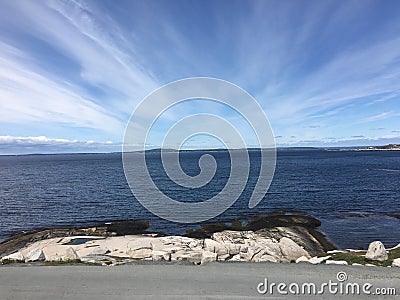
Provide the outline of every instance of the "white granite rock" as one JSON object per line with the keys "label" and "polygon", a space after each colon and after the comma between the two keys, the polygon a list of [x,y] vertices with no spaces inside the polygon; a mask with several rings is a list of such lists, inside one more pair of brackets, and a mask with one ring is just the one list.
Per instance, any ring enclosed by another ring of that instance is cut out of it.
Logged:
{"label": "white granite rock", "polygon": [[202,252],[204,251],[183,250],[181,250],[171,254],[171,260],[174,261],[185,261],[197,264],[200,264],[202,259]]}
{"label": "white granite rock", "polygon": [[79,257],[75,250],[71,247],[70,247],[66,249],[65,254],[63,260],[67,260],[65,261],[71,260],[75,260],[79,259]]}
{"label": "white granite rock", "polygon": [[326,264],[329,265],[347,265],[349,264],[345,261],[340,261],[330,260],[326,260]]}
{"label": "white granite rock", "polygon": [[219,247],[221,244],[211,239],[206,238],[205,240],[204,238],[204,249],[211,252],[216,252],[216,247]]}
{"label": "white granite rock", "polygon": [[18,251],[16,252],[11,254],[3,257],[1,260],[5,260],[20,261],[24,261],[25,259],[23,255],[20,251]]}
{"label": "white granite rock", "polygon": [[253,259],[254,262],[269,262],[278,263],[279,261],[280,260],[275,257],[267,254],[264,254],[262,255],[258,257],[258,256]]}
{"label": "white granite rock", "polygon": [[88,255],[80,258],[81,261],[87,263],[97,264],[106,265],[114,264],[116,263],[116,259],[110,257],[105,255]]}
{"label": "white granite rock", "polygon": [[217,258],[218,261],[223,261],[227,260],[230,256],[229,254],[226,254],[222,255],[218,255]]}
{"label": "white granite rock", "polygon": [[99,246],[100,247],[96,247],[92,250],[91,254],[96,255],[105,255],[109,253],[110,253],[110,251],[107,247],[103,247]]}
{"label": "white granite rock", "polygon": [[236,255],[235,255],[228,260],[230,261],[241,261],[241,256],[242,255],[238,254]]}
{"label": "white granite rock", "polygon": [[280,245],[283,256],[289,261],[295,260],[302,256],[309,257],[311,257],[310,256],[306,250],[305,250],[292,240],[288,238],[284,237],[280,239],[279,244]]}
{"label": "white granite rock", "polygon": [[34,249],[28,253],[25,259],[26,262],[45,261],[45,256],[42,250],[40,249]]}
{"label": "white granite rock", "polygon": [[313,257],[308,261],[312,264],[319,264],[329,259],[330,258],[332,257],[330,256],[325,256],[323,257]]}
{"label": "white granite rock", "polygon": [[156,251],[152,251],[152,259],[155,261],[170,261],[171,259],[171,253],[166,251],[158,250],[154,250]]}
{"label": "white granite rock", "polygon": [[217,260],[217,254],[213,252],[207,251],[203,251],[202,254],[201,260],[201,264],[202,264],[215,261]]}
{"label": "white granite rock", "polygon": [[367,253],[366,252],[365,258],[369,260],[380,261],[384,261],[388,259],[388,254],[382,242],[378,241],[374,241],[369,245]]}
{"label": "white granite rock", "polygon": [[304,263],[309,263],[309,260],[306,256],[302,256],[298,258],[298,260],[297,258],[295,262],[297,263],[306,262]]}
{"label": "white granite rock", "polygon": [[392,265],[394,267],[400,267],[400,258],[397,258],[393,260]]}
{"label": "white granite rock", "polygon": [[227,255],[229,255],[229,249],[223,244],[218,244],[217,246],[216,244],[214,251],[211,251],[216,253],[220,256]]}
{"label": "white granite rock", "polygon": [[143,259],[152,257],[152,250],[149,248],[143,248],[139,249],[128,249],[127,254],[128,254],[130,258],[137,259]]}

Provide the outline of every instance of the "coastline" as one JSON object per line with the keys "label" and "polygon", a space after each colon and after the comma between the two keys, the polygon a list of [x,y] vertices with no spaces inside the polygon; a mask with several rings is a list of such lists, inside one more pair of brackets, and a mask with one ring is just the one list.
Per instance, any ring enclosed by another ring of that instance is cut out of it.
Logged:
{"label": "coastline", "polygon": [[291,213],[277,212],[268,215],[256,217],[245,225],[237,220],[230,223],[207,224],[196,230],[188,230],[186,235],[168,235],[148,231],[149,223],[144,221],[124,221],[104,223],[98,226],[75,228],[58,228],[39,230],[14,236],[0,244],[0,252],[1,264],[19,263],[38,264],[74,264],[117,265],[137,263],[138,261],[201,264],[213,262],[264,262],[287,263],[334,264],[345,265],[349,264],[377,266],[396,266],[400,259],[400,244],[390,249],[384,249],[386,259],[368,259],[368,250],[337,249],[318,228],[322,223],[313,217],[300,213]]}

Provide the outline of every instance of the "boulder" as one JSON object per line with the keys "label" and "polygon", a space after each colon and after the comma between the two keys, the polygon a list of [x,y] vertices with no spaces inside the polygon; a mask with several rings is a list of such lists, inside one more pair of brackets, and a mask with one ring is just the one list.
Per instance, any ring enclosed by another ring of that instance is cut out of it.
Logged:
{"label": "boulder", "polygon": [[365,257],[367,260],[380,261],[384,261],[388,259],[388,254],[382,242],[378,241],[373,241],[369,246],[366,254]]}
{"label": "boulder", "polygon": [[397,258],[393,260],[392,265],[394,267],[400,267],[400,258]]}
{"label": "boulder", "polygon": [[347,265],[349,264],[345,261],[340,261],[330,260],[326,260],[326,264],[329,265]]}
{"label": "boulder", "polygon": [[171,259],[171,253],[166,251],[158,250],[154,250],[156,251],[152,251],[152,260],[157,261],[170,261]]}
{"label": "boulder", "polygon": [[18,261],[24,261],[25,259],[23,255],[20,251],[18,251],[16,252],[11,254],[3,257],[1,260],[5,260]]}
{"label": "boulder", "polygon": [[65,254],[63,258],[63,260],[69,261],[70,260],[78,260],[79,258],[79,257],[75,250],[71,247],[70,247],[66,249]]}
{"label": "boulder", "polygon": [[28,253],[25,259],[26,262],[45,261],[45,256],[42,250],[40,249],[34,249]]}
{"label": "boulder", "polygon": [[302,256],[309,257],[311,257],[310,256],[307,251],[306,251],[291,239],[284,237],[280,239],[279,244],[281,248],[282,253],[284,257],[285,258],[290,261],[294,261],[300,257]]}
{"label": "boulder", "polygon": [[217,254],[213,252],[207,251],[203,251],[202,254],[201,260],[201,264],[206,264],[204,263],[212,262],[217,260]]}

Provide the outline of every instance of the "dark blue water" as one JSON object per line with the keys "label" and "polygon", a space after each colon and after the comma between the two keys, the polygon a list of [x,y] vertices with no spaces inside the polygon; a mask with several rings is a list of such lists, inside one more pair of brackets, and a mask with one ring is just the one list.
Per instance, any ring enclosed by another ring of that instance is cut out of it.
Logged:
{"label": "dark blue water", "polygon": [[[317,150],[278,150],[277,168],[273,182],[268,193],[255,209],[248,209],[248,202],[252,187],[257,180],[259,165],[259,151],[251,151],[251,173],[246,189],[236,203],[224,213],[209,222],[226,221],[236,219],[247,220],[256,215],[264,214],[278,210],[292,210],[308,212],[322,221],[321,229],[338,247],[365,248],[373,240],[382,240],[387,247],[396,245],[400,242],[399,219],[387,216],[388,213],[400,214],[400,152],[390,151],[343,152],[329,152]],[[163,220],[151,214],[133,197],[125,179],[120,154],[65,154],[59,155],[0,156],[0,241],[16,233],[44,227],[84,225],[113,220],[130,219],[142,219],[150,221],[152,230],[168,233],[184,233],[186,229],[199,226],[177,224]],[[223,188],[229,176],[230,165],[228,151],[208,152],[214,156],[218,164],[217,172],[212,181],[205,186],[194,190],[180,187],[169,180],[162,170],[158,153],[151,153],[147,155],[150,172],[159,188],[171,197],[180,201],[198,201],[210,198]],[[182,167],[189,175],[199,174],[198,157],[207,152],[182,152],[180,155]]]}

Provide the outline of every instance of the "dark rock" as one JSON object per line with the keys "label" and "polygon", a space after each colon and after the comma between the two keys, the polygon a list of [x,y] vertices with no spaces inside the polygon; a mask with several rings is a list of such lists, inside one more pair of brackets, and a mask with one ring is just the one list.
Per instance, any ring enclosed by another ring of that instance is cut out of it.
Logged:
{"label": "dark rock", "polygon": [[111,232],[116,234],[117,235],[132,235],[144,233],[149,227],[150,226],[149,222],[145,221],[139,221],[141,220],[137,221],[125,221],[113,222],[109,225],[107,227],[107,232],[111,233]]}
{"label": "dark rock", "polygon": [[255,217],[246,225],[245,229],[247,230],[256,231],[265,228],[283,227],[296,226],[300,226],[310,228],[315,228],[320,226],[321,222],[317,219],[308,215],[302,214],[287,214],[283,212],[281,213],[275,213],[263,216],[259,216]]}
{"label": "dark rock", "polygon": [[194,230],[187,230],[187,234],[186,236],[193,238],[210,238],[213,233],[220,232],[226,230],[231,230],[232,228],[226,224],[224,223],[213,223],[211,224],[206,224],[201,227],[201,228]]}

